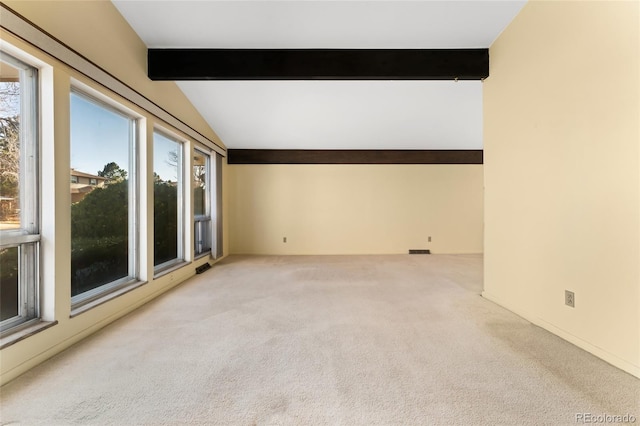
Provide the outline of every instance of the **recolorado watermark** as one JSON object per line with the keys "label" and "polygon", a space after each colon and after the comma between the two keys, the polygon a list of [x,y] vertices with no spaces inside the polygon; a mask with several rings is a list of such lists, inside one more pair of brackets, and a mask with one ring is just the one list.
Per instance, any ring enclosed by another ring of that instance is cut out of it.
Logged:
{"label": "recolorado watermark", "polygon": [[576,423],[587,424],[611,424],[632,423],[636,423],[637,420],[635,416],[631,414],[617,415],[605,414],[583,413],[575,413],[575,419]]}

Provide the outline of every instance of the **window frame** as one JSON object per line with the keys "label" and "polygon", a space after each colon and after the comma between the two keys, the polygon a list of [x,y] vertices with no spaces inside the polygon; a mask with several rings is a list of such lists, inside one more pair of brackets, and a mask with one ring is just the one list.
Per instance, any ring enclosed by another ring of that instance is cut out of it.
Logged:
{"label": "window frame", "polygon": [[[194,147],[193,156],[197,153],[205,157],[205,172],[206,170],[205,189],[203,192],[205,208],[205,215],[196,215],[194,207],[193,218],[193,228],[194,236],[193,240],[194,260],[213,253],[213,231],[212,208],[212,155],[211,151],[205,148],[198,147]],[[197,237],[199,233],[196,231],[200,227],[200,234],[204,234],[208,235],[209,243],[209,247],[198,251],[198,241]],[[193,169],[194,165],[192,163],[191,178],[193,181]],[[195,197],[192,197],[195,202]],[[203,226],[206,229],[202,230]]]}
{"label": "window frame", "polygon": [[0,336],[15,332],[39,320],[41,314],[40,285],[40,245],[41,235],[40,200],[41,190],[40,179],[41,173],[40,154],[41,150],[40,137],[40,75],[39,68],[20,59],[2,48],[0,60],[12,67],[18,69],[20,86],[20,119],[19,138],[20,150],[19,191],[20,228],[0,231],[0,249],[8,249],[16,247],[18,251],[18,310],[17,315],[0,322]]}
{"label": "window frame", "polygon": [[[129,157],[128,184],[127,188],[128,192],[128,275],[85,292],[71,296],[71,307],[72,311],[110,295],[123,288],[140,282],[140,207],[139,194],[141,194],[139,174],[140,166],[140,150],[144,146],[143,141],[144,117],[128,108],[111,96],[102,93],[72,78],[69,94],[69,99],[74,95],[81,97],[86,101],[129,120],[128,136],[129,140],[128,153]],[[70,155],[72,148],[72,144],[70,140]]]}
{"label": "window frame", "polygon": [[[185,228],[186,216],[185,207],[186,203],[185,190],[186,185],[185,174],[186,167],[185,162],[185,153],[189,142],[162,127],[156,125],[153,130],[151,142],[155,153],[155,135],[157,134],[178,144],[179,148],[178,152],[177,177],[178,175],[177,190],[177,237],[178,241],[177,248],[177,257],[156,265],[153,259],[154,277],[158,277],[163,273],[173,269],[178,265],[186,263],[186,247]],[[155,209],[153,221],[154,225],[153,240],[155,249]],[[155,172],[155,161],[153,161],[153,172]],[[155,205],[155,191],[154,194],[154,207]]]}
{"label": "window frame", "polygon": [[214,191],[212,195],[212,199],[215,204],[213,212],[216,212],[212,222],[212,254],[215,260],[224,256],[224,252],[223,248],[224,244],[223,239],[223,210],[222,206],[223,202],[223,158],[218,152],[213,152],[212,154],[215,158],[212,174],[214,178],[214,185],[212,185],[211,191]]}

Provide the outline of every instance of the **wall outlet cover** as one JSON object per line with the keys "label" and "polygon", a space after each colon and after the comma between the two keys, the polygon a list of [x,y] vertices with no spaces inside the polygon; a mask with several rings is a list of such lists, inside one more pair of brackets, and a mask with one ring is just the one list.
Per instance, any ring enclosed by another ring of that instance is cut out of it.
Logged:
{"label": "wall outlet cover", "polygon": [[575,307],[575,296],[574,292],[567,290],[565,290],[565,305],[572,307]]}

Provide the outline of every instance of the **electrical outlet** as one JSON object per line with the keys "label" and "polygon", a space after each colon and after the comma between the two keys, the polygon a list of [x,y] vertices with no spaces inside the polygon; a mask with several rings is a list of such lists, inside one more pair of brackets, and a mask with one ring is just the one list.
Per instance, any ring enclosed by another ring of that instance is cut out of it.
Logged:
{"label": "electrical outlet", "polygon": [[283,237],[283,243],[286,243],[287,241],[287,237]]}
{"label": "electrical outlet", "polygon": [[432,237],[430,236],[428,236],[428,242],[431,242],[432,241]]}
{"label": "electrical outlet", "polygon": [[572,307],[575,307],[575,297],[574,292],[573,292],[566,290],[565,291],[565,305]]}

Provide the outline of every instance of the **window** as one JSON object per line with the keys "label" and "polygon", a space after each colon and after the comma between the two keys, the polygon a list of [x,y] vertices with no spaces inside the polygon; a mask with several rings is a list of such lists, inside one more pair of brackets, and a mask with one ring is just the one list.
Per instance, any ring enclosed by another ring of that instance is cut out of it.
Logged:
{"label": "window", "polygon": [[71,183],[77,184],[78,182],[78,176],[72,175],[71,178]]}
{"label": "window", "polygon": [[94,185],[93,186],[97,185],[97,179],[93,178],[90,178],[90,185]]}
{"label": "window", "polygon": [[183,195],[183,144],[167,135],[156,131],[154,135],[154,251],[154,266],[156,271],[160,271],[184,260],[183,215],[184,206]]}
{"label": "window", "polygon": [[194,211],[194,248],[196,256],[204,254],[211,251],[212,232],[211,221],[210,171],[211,167],[211,162],[210,155],[198,150],[194,150],[193,167],[193,189]]}
{"label": "window", "polygon": [[215,168],[214,172],[215,178],[215,183],[214,187],[215,195],[214,199],[215,201],[215,215],[214,220],[215,224],[214,233],[214,243],[215,247],[214,254],[216,259],[223,256],[223,237],[222,208],[222,171],[223,157],[219,154],[215,153]]}
{"label": "window", "polygon": [[211,155],[196,148],[194,152],[193,165],[193,189],[194,211],[194,250],[196,256],[210,253],[216,258],[223,256],[222,244],[222,156],[215,154],[215,163],[211,162]]}
{"label": "window", "polygon": [[72,186],[71,227],[71,287],[72,305],[78,306],[137,280],[137,187],[136,182],[137,119],[122,109],[114,107],[74,88],[71,94],[71,167],[78,172],[103,177],[105,182],[99,186],[81,185]]}
{"label": "window", "polygon": [[38,292],[39,288],[39,190],[38,99],[38,70],[3,52],[0,58],[0,321],[0,331],[11,330],[39,316]]}

